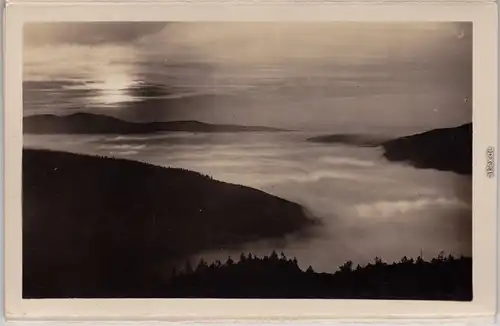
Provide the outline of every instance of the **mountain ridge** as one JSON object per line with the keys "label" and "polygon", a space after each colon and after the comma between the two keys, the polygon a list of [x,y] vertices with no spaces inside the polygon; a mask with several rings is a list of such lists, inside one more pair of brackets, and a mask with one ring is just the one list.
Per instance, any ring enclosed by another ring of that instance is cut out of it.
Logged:
{"label": "mountain ridge", "polygon": [[207,133],[222,132],[281,132],[288,130],[263,126],[249,126],[225,124],[212,124],[194,120],[184,120],[153,122],[133,122],[124,120],[106,115],[82,112],[65,115],[43,114],[27,116],[23,118],[23,132],[29,134],[142,134],[164,132],[203,132]]}
{"label": "mountain ridge", "polygon": [[459,174],[472,175],[472,150],[473,132],[472,123],[467,123],[456,127],[441,128],[403,137],[398,138],[382,143],[381,145],[385,151],[384,156],[387,160],[394,161],[406,162],[418,168],[428,168],[444,171],[451,171]]}

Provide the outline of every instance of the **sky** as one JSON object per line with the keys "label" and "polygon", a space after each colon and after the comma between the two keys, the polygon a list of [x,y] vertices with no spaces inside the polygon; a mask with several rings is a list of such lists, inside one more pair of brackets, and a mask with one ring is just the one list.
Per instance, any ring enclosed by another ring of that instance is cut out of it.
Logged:
{"label": "sky", "polygon": [[201,23],[193,22],[158,23],[125,22],[121,23],[51,23],[26,25],[24,36],[24,114],[29,115],[44,113],[65,114],[82,111],[110,115],[133,121],[197,120],[212,123],[228,123],[244,125],[258,125],[305,130],[336,131],[350,129],[359,131],[390,130],[410,132],[457,125],[472,121],[472,25],[468,23]]}

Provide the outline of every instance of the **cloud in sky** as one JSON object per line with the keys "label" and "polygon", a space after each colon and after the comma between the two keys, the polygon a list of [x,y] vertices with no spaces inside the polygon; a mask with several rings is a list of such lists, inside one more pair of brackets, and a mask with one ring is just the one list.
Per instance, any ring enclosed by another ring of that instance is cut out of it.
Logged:
{"label": "cloud in sky", "polygon": [[[96,110],[104,104],[124,98],[133,91],[138,100],[118,104],[112,114],[134,119],[197,119],[209,122],[271,125],[289,128],[328,126],[335,122],[339,125],[387,125],[433,127],[457,125],[471,120],[472,72],[472,25],[467,23],[198,23],[68,23],[27,25],[24,56],[24,77],[30,81],[80,80],[87,84],[81,87],[57,87],[49,94],[32,83],[25,98],[27,111],[50,110],[57,106]],[[147,89],[165,89],[159,92],[127,90],[138,81]],[[96,93],[86,98],[84,92]]]}
{"label": "cloud in sky", "polygon": [[25,26],[25,45],[31,46],[63,44],[82,45],[105,44],[118,44],[135,45],[147,52],[165,56],[184,56],[184,59],[209,60],[229,62],[272,62],[277,60],[282,62],[288,58],[309,58],[314,60],[329,59],[337,57],[347,61],[351,58],[358,63],[364,57],[372,59],[392,59],[403,58],[407,60],[424,56],[442,55],[443,42],[448,43],[447,50],[462,54],[469,49],[465,45],[471,41],[472,27],[470,23],[348,23],[344,22],[330,23],[169,23],[143,22],[93,22],[91,23],[57,23],[29,24]]}
{"label": "cloud in sky", "polygon": [[33,23],[24,25],[24,41],[27,46],[38,46],[60,44],[66,43],[71,44],[89,45],[107,43],[127,43],[149,34],[159,32],[165,27],[166,23],[150,22],[138,22],[134,23],[126,22],[74,22],[68,23],[63,22],[59,23]]}
{"label": "cloud in sky", "polygon": [[461,47],[472,34],[468,24],[438,23],[421,23],[417,24],[401,23],[253,23],[193,23],[191,24],[169,24],[158,33],[145,36],[138,40],[139,44],[152,48],[156,48],[163,53],[189,53],[198,60],[210,60],[228,62],[282,62],[287,59],[301,59],[324,60],[342,58],[347,64],[351,58],[353,62],[358,62],[364,58],[375,59],[392,59],[403,58],[407,60],[439,54],[443,41],[450,44],[449,50],[461,52],[468,49]]}

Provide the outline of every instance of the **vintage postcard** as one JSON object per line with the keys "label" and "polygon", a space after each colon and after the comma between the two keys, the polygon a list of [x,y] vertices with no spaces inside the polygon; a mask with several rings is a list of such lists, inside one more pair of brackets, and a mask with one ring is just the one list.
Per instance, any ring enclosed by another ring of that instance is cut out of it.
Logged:
{"label": "vintage postcard", "polygon": [[[393,8],[393,14],[361,18],[351,7],[351,18],[317,19],[283,15],[273,19],[216,14],[177,16],[166,7],[164,19],[118,8],[119,14],[95,21],[69,7],[55,18],[56,11],[13,6],[7,28],[6,123],[7,227],[7,286],[7,312],[32,317],[57,317],[67,309],[67,316],[109,316],[122,311],[124,317],[204,317],[225,317],[214,313],[237,304],[230,317],[286,317],[371,316],[380,308],[385,315],[419,315],[409,303],[432,315],[486,317],[495,314],[496,235],[496,7],[484,4],[429,8],[416,6],[409,16],[407,6]],[[251,305],[261,305],[262,315]],[[44,19],[31,20],[39,12]]]}

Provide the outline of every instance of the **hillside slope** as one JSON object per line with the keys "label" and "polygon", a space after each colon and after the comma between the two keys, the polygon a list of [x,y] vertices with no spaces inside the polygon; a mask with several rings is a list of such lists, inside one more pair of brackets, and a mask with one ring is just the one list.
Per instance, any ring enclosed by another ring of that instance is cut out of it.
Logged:
{"label": "hillside slope", "polygon": [[260,239],[278,238],[316,223],[308,217],[301,206],[252,188],[220,182],[191,171],[159,167],[131,161],[87,156],[58,152],[25,149],[23,153],[23,293],[26,298],[35,297],[139,297],[147,295],[169,268],[169,264],[201,251],[236,246],[245,242]]}
{"label": "hillside slope", "polygon": [[419,168],[429,168],[446,171],[452,171],[461,174],[472,174],[472,136],[473,138],[472,124],[468,123],[457,127],[451,128],[436,129],[423,133],[400,138],[385,142],[382,145],[385,150],[384,156],[391,161],[405,161]]}

